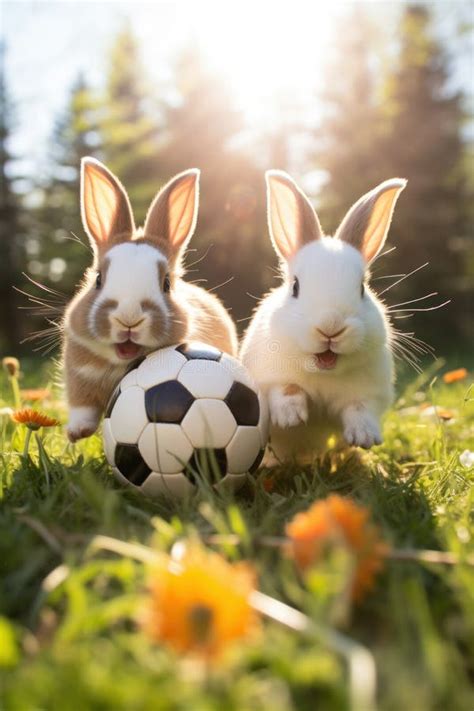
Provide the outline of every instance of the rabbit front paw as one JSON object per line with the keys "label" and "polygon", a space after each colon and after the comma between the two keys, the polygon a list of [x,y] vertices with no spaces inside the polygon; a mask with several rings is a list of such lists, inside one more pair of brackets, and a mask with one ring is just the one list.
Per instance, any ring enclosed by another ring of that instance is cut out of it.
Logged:
{"label": "rabbit front paw", "polygon": [[92,407],[79,407],[70,409],[70,415],[68,424],[66,429],[68,438],[72,443],[91,435],[96,431],[99,423],[99,415],[97,409]]}
{"label": "rabbit front paw", "polygon": [[270,390],[268,398],[269,402],[269,408],[272,424],[281,428],[286,428],[296,426],[307,421],[308,417],[308,409],[306,393],[298,386],[294,385],[288,385],[284,387],[276,387]]}
{"label": "rabbit front paw", "polygon": [[353,446],[358,446],[367,449],[382,443],[382,437],[379,425],[374,416],[369,412],[361,408],[354,407],[346,411],[343,416],[343,422],[344,426],[343,435],[348,445]]}

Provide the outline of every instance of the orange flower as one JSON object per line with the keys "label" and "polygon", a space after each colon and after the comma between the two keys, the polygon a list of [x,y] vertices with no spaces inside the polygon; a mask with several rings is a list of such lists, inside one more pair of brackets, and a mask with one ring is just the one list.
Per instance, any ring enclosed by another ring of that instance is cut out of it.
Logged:
{"label": "orange flower", "polygon": [[269,475],[267,475],[263,480],[262,486],[267,493],[270,493],[274,491],[275,487],[275,480],[273,476]]}
{"label": "orange flower", "polygon": [[50,395],[50,390],[42,388],[36,389],[29,389],[21,390],[20,394],[23,400],[35,401],[39,401],[47,399]]}
{"label": "orange flower", "polygon": [[388,551],[388,547],[380,538],[378,530],[369,520],[369,511],[350,500],[336,495],[331,495],[327,499],[316,502],[307,511],[296,515],[286,528],[286,532],[290,540],[290,551],[300,568],[304,570],[318,561],[331,546],[344,545],[354,555],[354,571],[352,583],[352,595],[355,600],[360,600],[364,593],[373,586],[376,574],[382,568],[384,558]]}
{"label": "orange flower", "polygon": [[448,384],[449,384],[463,380],[467,377],[468,373],[467,368],[461,368],[446,372],[443,376],[443,381]]}
{"label": "orange flower", "polygon": [[24,424],[31,430],[37,430],[42,427],[50,427],[59,425],[60,423],[57,419],[53,418],[42,412],[29,408],[22,408],[22,409],[14,411],[11,416],[15,423]]}
{"label": "orange flower", "polygon": [[254,587],[254,575],[252,569],[245,563],[231,564],[219,555],[194,546],[186,550],[180,561],[169,558],[154,571],[150,583],[150,599],[148,613],[143,622],[144,629],[152,639],[163,642],[180,652],[194,652],[209,658],[218,656],[230,642],[246,636],[257,627],[257,616],[249,603],[249,597]]}

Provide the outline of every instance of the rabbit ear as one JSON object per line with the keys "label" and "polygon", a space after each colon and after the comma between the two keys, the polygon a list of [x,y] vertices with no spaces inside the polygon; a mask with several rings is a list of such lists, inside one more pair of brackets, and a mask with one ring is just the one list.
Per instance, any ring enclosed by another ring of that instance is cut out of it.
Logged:
{"label": "rabbit ear", "polygon": [[199,181],[200,171],[196,169],[191,169],[176,176],[165,185],[155,198],[150,207],[145,221],[144,236],[150,239],[163,239],[167,241],[173,253],[181,251],[192,236],[196,225],[199,201]]}
{"label": "rabbit ear", "polygon": [[270,234],[275,249],[280,256],[286,260],[290,259],[303,244],[320,238],[322,234],[320,223],[314,209],[306,196],[286,172],[269,169],[266,173],[267,191],[267,215]]}
{"label": "rabbit ear", "polygon": [[104,245],[117,236],[131,238],[135,229],[133,215],[127,194],[120,182],[102,163],[91,157],[86,157],[81,160],[81,207],[82,221],[94,247]]}
{"label": "rabbit ear", "polygon": [[359,199],[351,208],[344,218],[337,231],[335,237],[345,241],[359,250],[368,263],[372,261],[382,248],[385,242],[391,221],[394,208],[399,195],[406,185],[406,179],[393,178],[382,183]]}

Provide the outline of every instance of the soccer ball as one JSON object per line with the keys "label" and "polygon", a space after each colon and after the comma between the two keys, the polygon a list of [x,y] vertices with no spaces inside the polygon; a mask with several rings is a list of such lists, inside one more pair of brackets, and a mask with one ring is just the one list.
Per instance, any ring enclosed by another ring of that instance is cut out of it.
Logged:
{"label": "soccer ball", "polygon": [[217,488],[229,486],[235,489],[244,482],[247,473],[254,473],[262,460],[268,436],[268,413],[263,401],[259,396],[246,369],[234,358],[208,345],[193,343],[164,348],[149,355],[133,365],[114,391],[107,406],[103,426],[103,437],[105,454],[117,477],[122,483],[133,486],[148,496],[167,495],[182,496],[195,490],[197,479],[203,476]]}

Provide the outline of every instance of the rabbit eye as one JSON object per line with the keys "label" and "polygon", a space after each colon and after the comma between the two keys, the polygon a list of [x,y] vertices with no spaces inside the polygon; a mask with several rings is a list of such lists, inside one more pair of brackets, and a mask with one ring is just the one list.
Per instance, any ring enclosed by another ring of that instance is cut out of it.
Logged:
{"label": "rabbit eye", "polygon": [[100,271],[98,271],[96,277],[96,281],[95,283],[96,289],[100,289],[102,285],[102,275]]}
{"label": "rabbit eye", "polygon": [[362,282],[361,287],[361,298],[363,298],[365,294],[365,286],[364,282]]}
{"label": "rabbit eye", "polygon": [[169,293],[171,288],[171,284],[169,275],[167,274],[166,273],[163,283],[163,292],[165,293]]}
{"label": "rabbit eye", "polygon": [[294,279],[292,290],[292,294],[293,298],[298,298],[299,294],[300,287],[298,278],[296,276]]}

